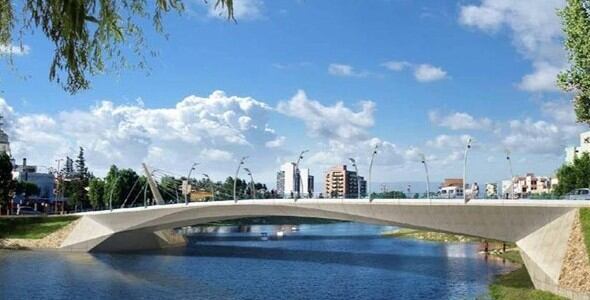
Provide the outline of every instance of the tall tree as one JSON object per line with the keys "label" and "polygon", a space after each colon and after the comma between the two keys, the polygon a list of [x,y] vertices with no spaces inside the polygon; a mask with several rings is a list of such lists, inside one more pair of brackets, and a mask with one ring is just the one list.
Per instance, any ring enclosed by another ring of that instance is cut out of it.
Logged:
{"label": "tall tree", "polygon": [[[142,23],[146,19],[151,21],[156,32],[163,33],[162,16],[169,11],[182,12],[184,8],[184,0],[158,0],[154,1],[136,0],[26,0],[23,1],[0,0],[0,45],[10,45],[13,41],[14,29],[17,33],[18,43],[22,45],[22,33],[36,29],[54,44],[55,49],[49,71],[49,79],[57,82],[67,91],[73,94],[90,86],[89,76],[106,71],[131,65],[143,68],[146,62],[144,51],[146,47]],[[216,5],[227,10],[227,17],[233,20],[233,0],[216,0]],[[135,61],[126,60],[130,47],[136,57]],[[18,17],[15,13],[17,7],[22,12]]]}
{"label": "tall tree", "polygon": [[565,37],[565,47],[568,52],[569,63],[569,68],[565,71],[559,74],[558,81],[560,87],[566,91],[574,93],[574,107],[578,121],[590,124],[590,20],[590,0],[567,0],[566,5],[559,13],[562,18],[562,26]]}
{"label": "tall tree", "polygon": [[554,192],[558,195],[563,195],[577,188],[590,188],[590,155],[587,153],[583,153],[582,155],[575,158],[572,164],[566,164],[559,168],[557,172],[558,184]]}
{"label": "tall tree", "polygon": [[13,167],[10,156],[6,153],[2,152],[4,153],[0,153],[0,215],[2,211],[2,208],[6,208],[10,202],[14,193],[16,183],[13,179],[12,174]]}
{"label": "tall tree", "polygon": [[71,202],[76,208],[81,207],[85,207],[88,203],[88,184],[89,182],[88,171],[85,164],[84,149],[80,147],[78,156],[76,160],[75,171],[72,179],[73,191],[71,198]]}
{"label": "tall tree", "polygon": [[98,178],[94,178],[90,180],[89,185],[88,195],[90,204],[94,209],[99,209],[106,206],[105,199],[105,183],[102,179]]}

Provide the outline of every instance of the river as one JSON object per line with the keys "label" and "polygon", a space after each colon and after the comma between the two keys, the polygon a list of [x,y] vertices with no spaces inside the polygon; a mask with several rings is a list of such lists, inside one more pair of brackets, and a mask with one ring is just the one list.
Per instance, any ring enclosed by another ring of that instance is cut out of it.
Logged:
{"label": "river", "polygon": [[[486,294],[487,287],[494,275],[512,270],[514,266],[495,259],[487,259],[477,252],[478,245],[469,243],[448,244],[383,237],[380,234],[394,227],[349,223],[288,226],[271,225],[253,226],[194,227],[183,231],[190,237],[188,247],[127,254],[95,254],[0,250],[0,299],[473,299]],[[283,237],[277,237],[277,232],[283,232]]]}

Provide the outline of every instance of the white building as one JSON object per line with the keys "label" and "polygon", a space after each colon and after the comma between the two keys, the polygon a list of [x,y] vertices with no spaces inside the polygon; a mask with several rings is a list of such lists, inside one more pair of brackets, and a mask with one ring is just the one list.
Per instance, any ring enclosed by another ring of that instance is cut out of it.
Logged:
{"label": "white building", "polygon": [[[11,155],[9,141],[8,136],[0,127],[0,153],[6,153],[10,156]],[[0,117],[0,126],[4,125],[2,120],[3,118],[1,115]]]}
{"label": "white building", "polygon": [[551,193],[558,183],[558,179],[545,176],[536,176],[532,173],[529,173],[524,176],[516,176],[510,180],[502,180],[502,191],[503,195],[506,199],[510,199],[512,195],[513,188],[514,198],[527,198],[531,195],[535,195],[547,193]]}
{"label": "white building", "polygon": [[574,146],[565,148],[566,155],[565,158],[565,162],[568,163],[573,163],[575,157],[576,157],[583,154],[584,153],[589,153],[590,155],[590,131],[587,131],[580,134],[580,146]]}
{"label": "white building", "polygon": [[37,166],[31,165],[26,165],[26,159],[23,159],[22,165],[15,165],[12,174],[14,179],[18,181],[34,183],[39,189],[38,199],[41,200],[50,202],[54,201],[55,178],[53,173],[41,173],[36,171],[38,170]]}
{"label": "white building", "polygon": [[298,191],[302,197],[314,192],[314,177],[310,173],[310,169],[306,168],[300,168],[298,173],[294,162],[289,162],[281,165],[280,170],[277,174],[277,194],[282,195],[285,197],[290,197],[291,195],[296,195]]}

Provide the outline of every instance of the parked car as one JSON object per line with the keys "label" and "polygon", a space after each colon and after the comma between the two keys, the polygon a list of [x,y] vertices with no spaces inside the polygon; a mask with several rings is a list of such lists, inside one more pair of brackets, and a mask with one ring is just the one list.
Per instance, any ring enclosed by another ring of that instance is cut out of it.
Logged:
{"label": "parked car", "polygon": [[17,215],[40,215],[41,213],[37,211],[30,207],[24,206],[22,206],[17,209]]}
{"label": "parked car", "polygon": [[590,188],[579,188],[581,189],[576,189],[569,193],[565,196],[565,199],[570,200],[590,200]]}

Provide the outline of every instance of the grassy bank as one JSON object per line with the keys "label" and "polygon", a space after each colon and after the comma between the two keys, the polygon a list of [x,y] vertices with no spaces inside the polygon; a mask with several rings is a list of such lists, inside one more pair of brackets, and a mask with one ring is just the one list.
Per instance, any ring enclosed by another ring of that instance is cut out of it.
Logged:
{"label": "grassy bank", "polygon": [[489,288],[489,292],[492,299],[503,300],[556,300],[567,299],[548,292],[537,290],[535,290],[532,282],[526,269],[523,265],[521,268],[507,274],[497,276]]}
{"label": "grassy bank", "polygon": [[581,208],[580,211],[580,220],[582,228],[582,232],[587,251],[589,257],[590,259],[590,208]]}
{"label": "grassy bank", "polygon": [[67,216],[58,216],[54,217],[4,217],[0,218],[0,238],[31,239],[40,239],[62,228],[78,218],[77,217]]}
{"label": "grassy bank", "polygon": [[422,240],[438,242],[478,242],[481,240],[476,238],[466,236],[451,234],[436,232],[431,232],[419,230],[402,228],[394,231],[383,233],[383,236],[386,236],[400,238]]}

